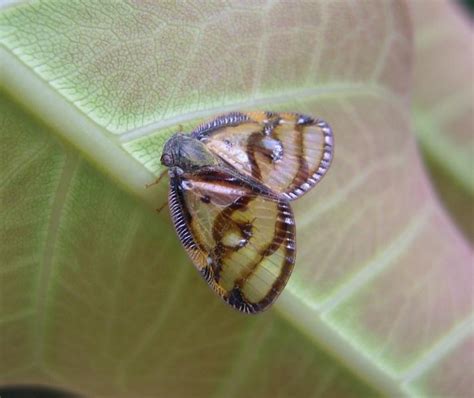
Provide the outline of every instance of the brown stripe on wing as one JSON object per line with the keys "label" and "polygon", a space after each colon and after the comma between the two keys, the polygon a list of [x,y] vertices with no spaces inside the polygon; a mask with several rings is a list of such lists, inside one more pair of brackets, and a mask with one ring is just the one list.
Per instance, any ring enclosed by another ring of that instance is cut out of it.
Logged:
{"label": "brown stripe on wing", "polygon": [[259,181],[260,181],[262,176],[260,168],[257,162],[255,154],[262,136],[262,132],[255,132],[250,136],[248,140],[246,149],[251,169],[251,173],[252,177]]}
{"label": "brown stripe on wing", "polygon": [[304,193],[299,187],[302,182],[307,180],[310,176],[309,167],[305,157],[304,130],[306,124],[301,124],[297,123],[295,126],[295,130],[298,132],[296,141],[298,145],[299,151],[298,159],[299,163],[299,167],[290,186],[292,187],[293,192],[289,192],[288,195],[296,197]]}
{"label": "brown stripe on wing", "polygon": [[[286,201],[280,200],[278,203],[278,210],[279,212],[278,221],[275,226],[275,232],[274,237],[272,241],[268,246],[262,256],[269,256],[273,254],[281,245],[291,231],[294,231],[295,227],[294,217],[292,213],[291,209],[289,205]],[[278,235],[278,231],[282,231],[282,234]]]}
{"label": "brown stripe on wing", "polygon": [[328,124],[322,119],[314,119],[308,116],[302,115],[297,115],[298,119],[296,125],[296,129],[304,140],[304,130],[311,126],[317,126],[321,131],[323,135],[323,143],[321,159],[316,169],[311,172],[304,157],[305,153],[304,150],[301,154],[303,159],[306,163],[306,166],[303,165],[303,171],[300,163],[300,169],[296,175],[291,185],[292,189],[284,194],[289,200],[293,200],[301,196],[317,184],[326,173],[331,163],[333,155],[333,135],[332,130]]}
{"label": "brown stripe on wing", "polygon": [[[291,274],[295,263],[296,244],[295,237],[295,226],[294,221],[291,223],[286,223],[285,253],[284,258],[284,263],[281,268],[280,274],[275,280],[269,293],[261,300],[257,304],[259,308],[259,311],[266,309],[280,294],[286,285]],[[285,201],[280,201],[279,206],[282,210],[282,214],[287,214],[287,216],[294,220],[290,205]]]}
{"label": "brown stripe on wing", "polygon": [[246,150],[250,165],[251,169],[251,173],[252,177],[258,181],[262,181],[262,174],[256,156],[257,149],[262,155],[266,155],[270,162],[272,161],[272,157],[270,153],[265,152],[262,146],[262,141],[265,136],[271,136],[276,127],[279,125],[281,119],[278,114],[270,112],[266,112],[267,120],[264,121],[261,131],[257,131],[251,134],[248,139],[247,142]]}
{"label": "brown stripe on wing", "polygon": [[232,220],[232,214],[236,211],[241,210],[245,210],[253,197],[249,195],[241,196],[241,197],[223,210],[216,216],[213,223],[212,232],[213,239],[216,242],[216,246],[213,251],[212,256],[213,260],[212,264],[215,280],[218,281],[222,270],[223,259],[230,254],[236,251],[235,247],[231,247],[225,246],[222,242],[224,235],[228,232],[228,228],[223,228],[223,225],[227,225],[230,223],[234,223],[236,228],[242,229],[245,226],[239,224]]}
{"label": "brown stripe on wing", "polygon": [[[260,259],[247,267],[246,272],[241,274],[240,278],[236,281],[233,288],[228,294],[226,298],[229,304],[244,312],[251,313],[256,313],[265,310],[278,296],[285,286],[291,274],[295,260],[295,228],[293,215],[289,203],[282,200],[278,204],[278,208],[279,212],[278,221],[275,226],[275,232],[272,241],[265,249],[260,252]],[[263,299],[257,302],[252,302],[247,299],[242,291],[247,281],[256,271],[264,259],[272,255],[285,243],[283,262],[279,275],[276,278],[270,289]]]}
{"label": "brown stripe on wing", "polygon": [[270,112],[265,112],[267,118],[263,123],[262,121],[263,126],[261,131],[257,131],[251,134],[248,139],[247,142],[246,150],[250,165],[251,173],[252,177],[258,181],[262,181],[262,173],[259,165],[257,161],[256,154],[257,150],[261,155],[266,155],[270,162],[272,161],[271,153],[266,153],[261,145],[262,141],[265,136],[271,136],[276,127],[279,125],[281,119],[276,113]]}
{"label": "brown stripe on wing", "polygon": [[283,290],[286,285],[291,274],[295,263],[294,250],[287,248],[285,258],[285,262],[279,275],[274,282],[270,291],[262,300],[255,304],[259,311],[263,311],[276,300]]}

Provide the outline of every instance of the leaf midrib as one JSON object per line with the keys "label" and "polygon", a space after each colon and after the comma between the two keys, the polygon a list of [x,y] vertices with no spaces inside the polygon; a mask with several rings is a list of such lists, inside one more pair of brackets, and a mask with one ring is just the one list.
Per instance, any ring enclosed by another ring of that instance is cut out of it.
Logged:
{"label": "leaf midrib", "polygon": [[122,144],[136,138],[151,135],[162,129],[197,119],[214,115],[225,111],[252,107],[275,106],[293,102],[298,98],[320,98],[324,96],[345,95],[373,96],[390,100],[395,107],[404,108],[406,99],[397,96],[386,88],[375,83],[359,83],[353,82],[337,83],[309,89],[287,91],[283,95],[260,98],[216,108],[212,107],[202,111],[192,112],[156,122],[143,127],[116,135],[112,134],[96,123],[64,97],[19,59],[9,50],[2,46],[0,52],[3,64],[3,78],[1,83],[7,92],[38,118],[51,127],[55,133],[78,149],[81,154],[103,172],[113,179],[115,183],[131,194],[142,199],[149,206],[155,208],[157,200],[155,191],[144,189],[144,186],[154,180],[155,176],[124,149]]}
{"label": "leaf midrib", "polygon": [[210,107],[205,109],[171,117],[167,119],[163,119],[136,129],[130,130],[119,135],[121,143],[127,143],[150,135],[161,129],[165,129],[192,121],[197,119],[210,118],[218,114],[239,110],[261,110],[271,104],[276,107],[294,102],[296,98],[302,98],[306,99],[341,94],[346,96],[353,95],[372,95],[386,98],[390,98],[395,102],[399,102],[398,98],[381,86],[374,84],[353,83],[349,82],[342,84],[338,83],[323,85],[316,87],[293,90],[287,90],[277,95],[270,95],[267,97],[251,98],[241,102],[236,102],[222,106],[216,107]]}
{"label": "leaf midrib", "polygon": [[[5,79],[3,83],[8,92],[19,100],[24,107],[51,127],[55,133],[76,147],[80,153],[100,169],[104,171],[126,190],[139,197],[152,206],[156,206],[156,193],[143,189],[145,184],[154,178],[151,173],[122,148],[121,144],[153,134],[157,131],[196,119],[209,117],[217,113],[238,109],[260,108],[269,104],[276,106],[294,102],[296,98],[319,98],[324,96],[343,95],[376,96],[392,102],[397,107],[404,108],[404,100],[396,96],[385,88],[374,83],[339,83],[307,89],[288,91],[279,96],[264,97],[216,108],[210,108],[165,119],[119,135],[112,134],[94,122],[77,108],[73,103],[68,101],[51,86],[34,73],[13,54],[1,47],[0,55],[4,61]],[[53,209],[44,257],[44,267],[40,280],[39,295],[38,311],[43,314],[39,318],[40,330],[45,330],[41,326],[44,321],[44,302],[52,269],[46,265],[52,264],[55,236],[59,225],[63,200],[58,200]],[[398,384],[387,378],[381,384],[385,390],[400,392]],[[292,319],[292,323],[307,334],[312,334],[305,325]],[[320,320],[320,328],[328,328],[328,324]],[[41,345],[37,355],[41,358]],[[374,373],[374,369],[369,369],[368,374]],[[65,178],[63,173],[61,181]]]}

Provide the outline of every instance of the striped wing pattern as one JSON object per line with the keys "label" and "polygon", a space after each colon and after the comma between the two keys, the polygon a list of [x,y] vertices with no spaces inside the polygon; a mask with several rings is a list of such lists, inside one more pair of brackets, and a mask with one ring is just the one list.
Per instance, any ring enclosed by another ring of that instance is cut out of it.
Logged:
{"label": "striped wing pattern", "polygon": [[230,113],[219,117],[210,122],[203,124],[190,134],[201,141],[215,154],[242,174],[252,177],[275,192],[280,194],[289,200],[293,200],[301,196],[317,184],[325,174],[329,167],[333,156],[333,136],[330,126],[322,120],[294,113],[251,112],[253,113]]}
{"label": "striped wing pattern", "polygon": [[283,289],[292,271],[295,260],[295,230],[293,214],[287,199],[280,196],[265,194],[250,184],[238,179],[224,170],[214,171],[204,170],[200,172],[172,176],[170,183],[169,204],[174,225],[181,241],[198,270],[215,292],[229,304],[242,312],[253,313],[262,311],[272,303]]}

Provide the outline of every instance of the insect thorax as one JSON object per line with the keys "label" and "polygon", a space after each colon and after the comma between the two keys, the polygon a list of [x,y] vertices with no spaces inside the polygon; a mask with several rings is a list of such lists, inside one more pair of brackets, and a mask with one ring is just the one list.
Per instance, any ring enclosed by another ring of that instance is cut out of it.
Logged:
{"label": "insect thorax", "polygon": [[[215,155],[211,153],[201,141],[188,135],[180,134],[174,134],[166,143],[163,151],[162,162],[166,167],[178,167],[184,171],[190,171],[202,167],[215,165],[219,164],[219,161]],[[168,165],[163,160],[166,156],[169,161]]]}

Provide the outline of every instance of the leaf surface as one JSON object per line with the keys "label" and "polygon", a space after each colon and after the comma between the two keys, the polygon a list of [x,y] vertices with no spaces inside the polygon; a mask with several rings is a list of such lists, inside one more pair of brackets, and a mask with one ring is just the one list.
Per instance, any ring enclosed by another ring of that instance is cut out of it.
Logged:
{"label": "leaf surface", "polygon": [[414,130],[420,143],[434,183],[438,193],[460,227],[472,243],[474,239],[474,218],[465,216],[472,213],[472,204],[474,200],[474,176],[473,169],[474,147],[474,92],[473,87],[474,65],[474,36],[471,22],[453,2],[434,0],[428,7],[425,1],[419,0],[410,3],[416,32],[415,39],[416,53],[414,75],[415,84],[413,105],[414,119]]}
{"label": "leaf surface", "polygon": [[[464,347],[472,345],[472,270],[470,249],[436,199],[422,166],[410,123],[410,79],[412,60],[412,36],[408,10],[402,2],[374,0],[356,4],[316,1],[293,8],[289,2],[157,5],[152,3],[40,2],[3,9],[0,18],[2,71],[0,175],[2,208],[5,214],[1,229],[0,308],[0,356],[11,360],[0,362],[0,383],[45,383],[91,396],[194,396],[198,397],[337,396],[455,392],[466,395],[472,386]],[[314,191],[294,203],[298,240],[297,264],[290,283],[274,309],[256,318],[234,313],[217,299],[196,273],[179,244],[168,218],[152,211],[165,201],[164,188],[143,189],[161,170],[159,158],[164,141],[182,125],[186,130],[205,118],[231,110],[292,110],[322,117],[333,126],[336,144],[335,161],[324,181]],[[467,366],[449,366],[461,359]]]}

